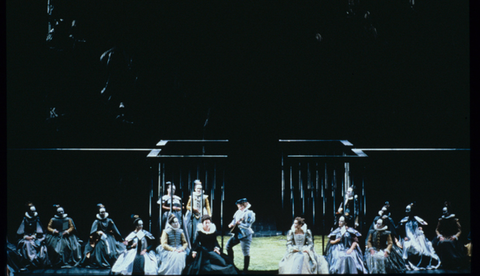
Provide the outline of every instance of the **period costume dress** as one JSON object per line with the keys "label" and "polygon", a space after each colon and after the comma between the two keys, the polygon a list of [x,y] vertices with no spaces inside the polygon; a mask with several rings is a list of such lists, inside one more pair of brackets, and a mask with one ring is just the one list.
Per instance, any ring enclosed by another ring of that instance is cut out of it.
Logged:
{"label": "period costume dress", "polygon": [[340,238],[340,242],[334,244],[328,243],[326,249],[326,257],[329,267],[330,274],[366,274],[367,270],[363,261],[363,255],[359,245],[357,245],[350,254],[346,253],[351,247],[354,242],[358,242],[358,237],[362,236],[358,231],[350,227],[345,226],[337,228],[327,236],[332,240]]}
{"label": "period costume dress", "polygon": [[[81,246],[79,238],[76,235],[76,228],[72,219],[66,214],[56,214],[50,221],[47,227],[48,233],[46,237],[46,243],[48,248],[49,256],[53,266],[57,267],[61,266],[64,267],[75,266],[79,264],[82,258],[81,251]],[[69,234],[62,234],[66,231]],[[59,232],[55,233],[54,234],[55,230]]]}
{"label": "period costume dress", "polygon": [[[308,229],[305,223],[302,228],[304,234],[295,234],[295,229],[293,225],[292,228],[287,234],[287,251],[279,264],[279,274],[329,274],[328,264],[323,256],[316,253],[314,249],[313,237],[312,232]],[[296,252],[293,250],[299,250]]]}
{"label": "period costume dress", "polygon": [[[204,231],[202,224],[198,224],[196,228],[197,230],[197,237],[191,251],[187,257],[186,262],[187,263],[183,273],[191,275],[196,274],[238,274],[238,272],[230,258],[223,253],[219,254],[214,251],[215,248],[221,249],[217,241],[216,228],[215,224],[211,223],[209,232]],[[192,252],[196,252],[196,258],[192,257]]]}
{"label": "period costume dress", "polygon": [[421,217],[408,215],[401,220],[399,224],[399,234],[401,238],[400,240],[403,250],[403,259],[405,260],[407,269],[412,270],[435,269],[439,267],[441,263],[439,258],[434,249],[431,242],[426,238],[423,231],[419,227],[427,224]]}
{"label": "period costume dress", "polygon": [[[193,192],[188,201],[186,207],[187,211],[184,217],[184,221],[186,232],[186,238],[189,243],[193,243],[195,239],[195,236],[197,232],[196,226],[201,223],[201,219],[202,215],[208,214],[210,216],[212,215],[211,212],[209,200],[207,195],[201,193]],[[192,209],[192,204],[195,209],[199,210],[199,213],[195,213]]]}
{"label": "period costume dress", "polygon": [[[120,255],[112,267],[111,273],[125,275],[140,274],[147,275],[157,275],[157,263],[158,261],[154,251],[152,250],[155,239],[153,235],[145,230],[142,229],[131,232],[125,239],[128,244],[125,251]],[[145,254],[141,255],[141,252],[146,249],[147,250]]]}
{"label": "period costume dress", "polygon": [[[177,227],[173,227],[168,221],[166,226],[162,233],[161,240],[161,244],[157,247],[156,251],[159,262],[161,262],[158,269],[158,275],[180,275],[185,267],[186,263],[186,258],[189,252],[188,247],[188,243],[184,234],[183,228],[182,230],[178,224]],[[180,249],[184,251],[181,252],[176,252]]]}
{"label": "period costume dress", "polygon": [[[93,223],[90,232],[90,242],[85,245],[84,256],[81,263],[84,266],[89,266],[95,268],[110,268],[118,257],[125,249],[125,245],[121,242],[123,240],[114,222],[111,218],[108,218],[108,214],[107,212],[103,218],[98,214],[96,215],[96,219]],[[99,234],[100,230],[103,234]]]}
{"label": "period costume dress", "polygon": [[[401,257],[392,254],[393,240],[391,235],[391,231],[388,230],[388,226],[384,225],[381,226],[375,225],[373,230],[371,230],[367,241],[367,246],[365,254],[366,265],[370,274],[402,273],[404,268],[404,267],[396,268],[396,262],[392,262],[392,256],[394,258]],[[385,252],[387,252],[389,256],[385,257]],[[373,250],[374,254],[371,254],[370,250]]]}
{"label": "period costume dress", "polygon": [[[390,215],[385,206],[374,219],[367,235],[366,239],[367,243],[366,245],[367,251],[366,249],[365,255],[370,254],[368,247],[368,240],[370,239],[370,235],[376,231],[375,226],[377,220],[382,219],[385,226],[390,234],[392,241],[392,247],[389,249],[388,264],[386,267],[386,273],[390,273],[395,274],[402,273],[406,272],[405,261],[403,258],[403,249],[399,246],[401,246],[400,240],[396,231],[396,227],[393,220]],[[370,269],[367,264],[367,266],[370,274],[371,273]]]}
{"label": "period costume dress", "polygon": [[46,267],[51,265],[48,255],[48,251],[45,242],[45,232],[37,212],[26,212],[24,217],[17,231],[17,235],[20,237],[16,247],[21,260],[20,265],[21,268],[33,269]]}
{"label": "period costume dress", "polygon": [[21,265],[21,256],[18,254],[16,246],[8,241],[8,238],[7,238],[5,247],[7,260],[6,261],[6,267],[7,265],[6,271],[8,276],[12,275],[12,276],[20,271]]}
{"label": "period costume dress", "polygon": [[[442,263],[442,268],[456,268],[465,265],[466,260],[466,256],[463,245],[459,242],[459,238],[461,234],[461,226],[458,218],[456,218],[455,214],[450,214],[446,215],[442,215],[439,219],[438,224],[436,230],[436,237],[432,240],[432,244]],[[443,241],[440,239],[443,238]]]}

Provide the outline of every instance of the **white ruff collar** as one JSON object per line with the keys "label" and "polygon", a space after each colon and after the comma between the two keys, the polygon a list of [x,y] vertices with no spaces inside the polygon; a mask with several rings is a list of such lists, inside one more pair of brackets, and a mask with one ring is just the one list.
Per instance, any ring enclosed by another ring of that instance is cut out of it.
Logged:
{"label": "white ruff collar", "polygon": [[177,227],[173,227],[168,221],[166,224],[166,229],[171,229],[177,231],[181,228],[180,227],[179,224]]}
{"label": "white ruff collar", "polygon": [[379,231],[383,231],[387,229],[389,227],[386,225],[383,226],[385,227],[379,228],[378,227],[375,223],[374,228],[375,230]]}
{"label": "white ruff collar", "polygon": [[197,226],[197,231],[201,232],[205,234],[211,234],[215,232],[216,231],[216,227],[214,223],[211,223],[210,225],[210,229],[207,233],[203,228],[203,224],[201,223],[200,222]]}
{"label": "white ruff collar", "polygon": [[[203,194],[201,193],[193,192],[193,195],[197,197],[199,197]],[[203,193],[204,197],[207,197],[209,195],[205,195],[204,191]]]}
{"label": "white ruff collar", "polygon": [[105,215],[105,217],[103,218],[99,215],[101,214],[97,214],[96,217],[97,219],[102,220],[106,219],[109,215],[110,214],[106,212]]}
{"label": "white ruff collar", "polygon": [[455,214],[450,214],[450,215],[445,217],[445,215],[442,215],[442,218],[447,219],[455,217]]}
{"label": "white ruff collar", "polygon": [[[308,230],[307,225],[308,224],[304,223],[301,228],[301,229],[305,235],[306,233],[307,235],[307,228]],[[296,228],[295,229],[294,225],[292,225],[291,228],[292,233],[295,234]]]}
{"label": "white ruff collar", "polygon": [[38,213],[36,211],[33,215],[33,217],[31,217],[28,213],[27,211],[25,214],[26,218],[27,216],[30,220],[31,219],[35,217],[37,217]]}
{"label": "white ruff collar", "polygon": [[54,215],[55,218],[59,218],[58,219],[67,217],[68,214],[63,214],[62,217],[58,216],[59,215]]}

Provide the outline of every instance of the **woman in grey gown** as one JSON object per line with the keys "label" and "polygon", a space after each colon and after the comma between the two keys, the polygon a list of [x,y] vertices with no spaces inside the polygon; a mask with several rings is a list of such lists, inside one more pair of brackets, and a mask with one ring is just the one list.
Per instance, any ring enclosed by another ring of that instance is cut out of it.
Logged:
{"label": "woman in grey gown", "polygon": [[[338,225],[339,227],[332,231],[328,236],[330,240],[326,248],[326,259],[329,265],[330,274],[366,274],[367,270],[363,261],[363,256],[358,239],[361,235],[357,230],[347,226],[347,220],[351,219],[351,216],[341,216],[338,220]],[[345,213],[348,213],[347,209]]]}
{"label": "woman in grey gown", "polygon": [[302,217],[296,217],[292,226],[287,235],[287,251],[279,264],[279,274],[328,274],[328,264],[323,256],[316,253],[314,249],[314,245],[312,232],[308,228]]}
{"label": "woman in grey gown", "polygon": [[422,218],[412,215],[412,209],[414,202],[406,206],[406,216],[400,222],[398,226],[399,228],[399,233],[402,238],[401,240],[403,251],[403,258],[406,262],[406,266],[408,270],[414,270],[437,269],[441,264],[440,260],[433,247],[432,242],[425,237],[422,227],[428,225]]}
{"label": "woman in grey gown", "polygon": [[96,216],[96,219],[93,223],[90,232],[90,242],[85,245],[84,256],[81,262],[81,266],[96,268],[110,268],[118,257],[126,248],[123,243],[123,239],[113,220],[107,216],[110,216],[106,211],[105,206],[98,204],[99,212]]}
{"label": "woman in grey gown", "polygon": [[185,267],[187,254],[189,253],[188,247],[188,243],[184,234],[183,229],[180,228],[180,224],[178,218],[173,214],[171,214],[162,233],[161,239],[161,243],[156,250],[158,260],[161,261],[158,270],[158,275],[180,275]]}
{"label": "woman in grey gown", "polygon": [[20,257],[20,264],[21,270],[44,268],[51,265],[48,255],[47,247],[45,244],[45,231],[40,221],[36,208],[33,203],[29,202],[27,205],[27,211],[17,231],[17,235],[20,237],[17,246],[17,251]]}

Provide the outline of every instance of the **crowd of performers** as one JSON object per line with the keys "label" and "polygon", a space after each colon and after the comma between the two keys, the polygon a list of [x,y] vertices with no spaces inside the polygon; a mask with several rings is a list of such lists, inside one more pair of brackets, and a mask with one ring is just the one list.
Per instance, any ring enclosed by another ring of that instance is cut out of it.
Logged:
{"label": "crowd of performers", "polygon": [[[137,215],[132,215],[132,231],[124,239],[102,203],[90,230],[89,241],[85,243],[77,236],[74,222],[60,205],[54,205],[56,212],[44,229],[34,204],[29,201],[25,215],[17,232],[19,239],[16,245],[7,242],[7,269],[13,272],[44,268],[67,268],[78,267],[111,269],[112,274],[130,275],[134,274],[157,275],[202,274],[236,274],[241,273],[234,264],[233,247],[240,244],[244,259],[244,272],[248,271],[250,260],[250,250],[253,234],[252,225],[255,221],[255,215],[246,197],[235,201],[237,209],[229,226],[232,237],[227,241],[225,255],[217,240],[217,227],[212,221],[208,197],[202,191],[202,183],[197,179],[194,183],[194,190],[188,201],[186,214],[182,216],[181,198],[175,195],[175,184],[168,182],[167,194],[158,201],[163,211],[160,244],[156,247],[155,237],[143,228],[143,220]],[[422,227],[428,224],[421,218],[414,215],[415,203],[407,205],[404,218],[395,224],[389,211],[390,205],[387,201],[373,221],[365,240],[365,250],[361,248],[359,240],[363,235],[356,229],[358,222],[350,211],[356,203],[350,188],[344,200],[336,213],[335,224],[329,235],[324,256],[315,251],[312,232],[308,228],[304,218],[296,217],[287,235],[286,252],[279,263],[278,274],[366,274],[403,273],[408,270],[453,269],[465,266],[471,253],[471,243],[464,245],[459,242],[461,226],[458,218],[450,212],[450,204],[446,202],[436,228],[436,236],[431,242],[425,237]],[[189,238],[189,233],[195,233],[193,237]]]}

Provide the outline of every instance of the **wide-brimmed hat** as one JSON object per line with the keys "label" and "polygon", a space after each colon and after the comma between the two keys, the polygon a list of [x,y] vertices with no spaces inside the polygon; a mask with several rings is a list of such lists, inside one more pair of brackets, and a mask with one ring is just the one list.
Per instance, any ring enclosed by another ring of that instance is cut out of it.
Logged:
{"label": "wide-brimmed hat", "polygon": [[246,202],[248,202],[247,198],[241,198],[243,199],[238,199],[235,204],[242,204]]}

